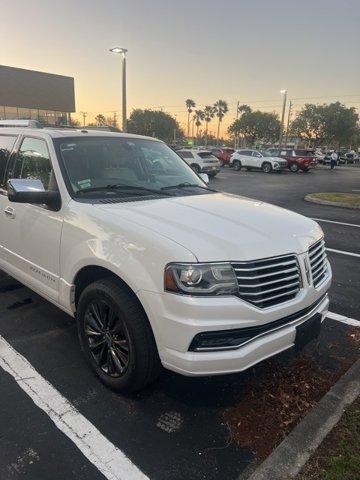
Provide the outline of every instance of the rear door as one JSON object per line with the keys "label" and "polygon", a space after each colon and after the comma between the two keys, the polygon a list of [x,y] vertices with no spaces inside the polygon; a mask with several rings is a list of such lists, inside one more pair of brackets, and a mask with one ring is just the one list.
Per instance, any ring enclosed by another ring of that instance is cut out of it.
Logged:
{"label": "rear door", "polygon": [[[6,194],[2,196],[2,222],[3,261],[4,269],[16,278],[45,296],[58,301],[59,279],[60,272],[59,265],[60,242],[63,220],[62,210],[54,211],[45,206],[9,202]],[[57,183],[53,169],[47,141],[43,138],[23,136],[18,150],[7,170],[7,178],[24,178],[41,180],[46,190],[57,190]],[[4,210],[8,213],[3,215]]]}

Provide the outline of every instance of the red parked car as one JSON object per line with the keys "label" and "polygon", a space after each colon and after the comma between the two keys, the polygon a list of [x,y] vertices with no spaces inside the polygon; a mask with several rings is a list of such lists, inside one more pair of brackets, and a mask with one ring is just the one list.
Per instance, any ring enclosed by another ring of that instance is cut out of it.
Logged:
{"label": "red parked car", "polygon": [[220,162],[220,166],[229,165],[231,155],[233,154],[235,150],[231,148],[223,147],[225,148],[215,147],[211,147],[207,149],[210,150],[215,157],[217,157]]}
{"label": "red parked car", "polygon": [[288,167],[290,171],[295,172],[299,170],[306,172],[310,169],[316,167],[317,162],[314,150],[300,149],[290,149],[269,149],[272,155],[280,157],[286,159],[288,163]]}

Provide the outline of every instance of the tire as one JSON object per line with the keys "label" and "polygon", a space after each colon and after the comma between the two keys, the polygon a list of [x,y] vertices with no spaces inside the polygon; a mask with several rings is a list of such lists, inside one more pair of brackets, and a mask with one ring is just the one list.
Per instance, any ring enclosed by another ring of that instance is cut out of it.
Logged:
{"label": "tire", "polygon": [[308,173],[310,169],[308,167],[304,167],[302,170],[303,172]]}
{"label": "tire", "polygon": [[292,163],[291,165],[290,163],[289,170],[294,173],[298,172],[299,168],[299,167],[296,163]]}
{"label": "tire", "polygon": [[224,165],[225,165],[223,160],[219,159],[220,167],[224,167]]}
{"label": "tire", "polygon": [[111,389],[125,393],[130,393],[140,390],[153,381],[158,376],[160,369],[160,361],[154,337],[148,320],[144,311],[135,296],[124,288],[115,279],[104,279],[95,282],[86,287],[80,297],[76,314],[80,344],[87,361],[94,372],[105,385]]}
{"label": "tire", "polygon": [[233,167],[235,171],[240,171],[241,169],[241,161],[239,160],[234,160],[233,163]]}
{"label": "tire", "polygon": [[201,169],[198,164],[194,164],[192,166],[191,164],[191,168],[198,174],[201,173]]}
{"label": "tire", "polygon": [[272,171],[272,165],[268,162],[264,162],[261,167],[263,172],[266,173],[271,173]]}

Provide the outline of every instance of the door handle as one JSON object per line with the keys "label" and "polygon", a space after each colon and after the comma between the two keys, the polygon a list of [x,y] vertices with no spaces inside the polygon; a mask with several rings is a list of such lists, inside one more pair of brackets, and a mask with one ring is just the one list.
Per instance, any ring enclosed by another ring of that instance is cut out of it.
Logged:
{"label": "door handle", "polygon": [[4,212],[7,217],[13,219],[15,218],[15,209],[12,207],[9,206],[5,208]]}

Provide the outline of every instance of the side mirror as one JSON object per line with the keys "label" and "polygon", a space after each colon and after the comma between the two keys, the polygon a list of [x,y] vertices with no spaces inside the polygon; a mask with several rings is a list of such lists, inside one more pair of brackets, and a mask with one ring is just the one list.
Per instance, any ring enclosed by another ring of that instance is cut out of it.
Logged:
{"label": "side mirror", "polygon": [[26,179],[9,179],[7,183],[7,188],[8,198],[10,202],[18,203],[41,204],[49,206],[55,210],[59,209],[61,204],[59,191],[46,191],[41,181],[40,180]]}
{"label": "side mirror", "polygon": [[209,178],[207,174],[205,173],[199,173],[200,178],[207,184],[209,184]]}

